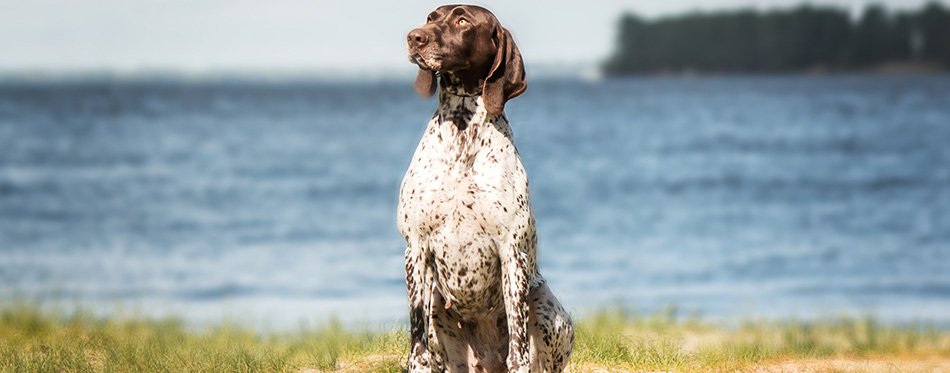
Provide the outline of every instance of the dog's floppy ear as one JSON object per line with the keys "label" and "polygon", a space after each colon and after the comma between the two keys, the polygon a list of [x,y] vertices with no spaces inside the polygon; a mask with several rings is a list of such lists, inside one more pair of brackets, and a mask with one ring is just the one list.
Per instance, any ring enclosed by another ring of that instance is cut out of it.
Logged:
{"label": "dog's floppy ear", "polygon": [[432,96],[435,92],[437,87],[437,80],[435,71],[419,68],[414,84],[414,88],[419,95],[427,98]]}
{"label": "dog's floppy ear", "polygon": [[501,114],[507,101],[523,93],[526,89],[525,73],[521,54],[507,29],[497,25],[494,31],[493,40],[497,48],[494,62],[484,83],[482,98],[489,115],[496,116]]}

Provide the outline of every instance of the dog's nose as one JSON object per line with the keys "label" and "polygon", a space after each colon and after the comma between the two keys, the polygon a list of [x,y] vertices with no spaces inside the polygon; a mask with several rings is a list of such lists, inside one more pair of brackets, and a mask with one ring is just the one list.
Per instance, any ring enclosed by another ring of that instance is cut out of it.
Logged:
{"label": "dog's nose", "polygon": [[429,41],[428,35],[422,30],[417,28],[413,30],[409,33],[407,37],[407,41],[409,45],[418,49],[424,47]]}

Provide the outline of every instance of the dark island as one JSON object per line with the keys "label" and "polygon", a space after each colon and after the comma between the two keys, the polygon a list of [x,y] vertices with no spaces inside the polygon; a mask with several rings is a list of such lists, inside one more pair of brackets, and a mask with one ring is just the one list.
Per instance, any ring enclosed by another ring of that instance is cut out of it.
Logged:
{"label": "dark island", "polygon": [[944,71],[950,69],[950,9],[935,0],[920,9],[900,12],[890,11],[879,5],[866,6],[855,18],[846,10],[833,7],[802,5],[794,8],[768,11],[743,10],[712,13],[695,13],[652,20],[646,20],[633,14],[624,14],[619,23],[619,35],[616,49],[603,66],[605,75],[657,74],[809,72],[862,71],[908,72],[921,71]]}

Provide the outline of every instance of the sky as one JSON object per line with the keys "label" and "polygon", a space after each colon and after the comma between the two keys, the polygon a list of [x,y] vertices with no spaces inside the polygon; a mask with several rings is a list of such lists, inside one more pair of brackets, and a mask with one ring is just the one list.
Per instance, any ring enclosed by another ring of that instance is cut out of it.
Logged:
{"label": "sky", "polygon": [[[423,23],[427,14],[443,2],[420,0],[363,0],[359,1],[251,0],[0,0],[0,73],[105,71],[127,73],[163,71],[196,74],[223,72],[315,72],[349,74],[414,71],[406,58],[405,35],[413,28]],[[528,65],[592,66],[608,57],[616,36],[616,24],[622,14],[629,11],[648,17],[659,17],[697,10],[710,11],[748,7],[763,9],[794,6],[803,0],[653,0],[514,1],[493,0],[471,2],[489,8],[512,33]],[[856,11],[872,0],[811,0],[812,5],[833,5]],[[918,8],[928,0],[878,0],[889,8]]]}

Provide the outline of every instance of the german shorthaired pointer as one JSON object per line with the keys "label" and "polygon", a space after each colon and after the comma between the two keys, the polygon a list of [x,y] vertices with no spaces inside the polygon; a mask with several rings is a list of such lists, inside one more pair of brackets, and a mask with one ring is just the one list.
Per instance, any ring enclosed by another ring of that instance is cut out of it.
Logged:
{"label": "german shorthaired pointer", "polygon": [[529,197],[527,177],[512,140],[512,132],[503,111],[505,103],[526,90],[522,58],[510,34],[488,10],[475,6],[445,5],[430,13],[426,24],[408,33],[409,60],[420,67],[414,86],[422,96],[432,96],[439,85],[439,105],[420,142],[402,184],[398,212],[398,226],[408,245],[405,255],[407,284],[410,307],[411,340],[408,372],[562,372],[569,360],[574,339],[572,321],[546,284],[536,265],[537,234]]}

